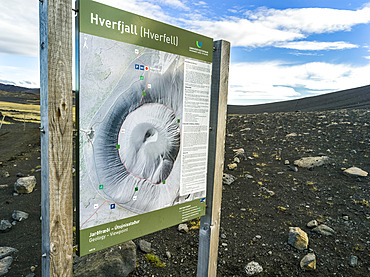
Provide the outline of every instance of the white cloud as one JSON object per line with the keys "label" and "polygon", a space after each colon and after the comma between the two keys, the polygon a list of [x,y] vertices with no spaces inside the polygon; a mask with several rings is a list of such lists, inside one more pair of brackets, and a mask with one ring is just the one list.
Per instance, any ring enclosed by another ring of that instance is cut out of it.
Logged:
{"label": "white cloud", "polygon": [[342,41],[329,42],[307,41],[298,41],[294,42],[288,42],[284,43],[276,44],[273,46],[280,48],[285,48],[299,50],[334,50],[347,49],[358,48],[358,45],[357,45]]}
{"label": "white cloud", "polygon": [[199,6],[208,6],[208,4],[207,3],[203,1],[198,1],[200,2],[194,2],[194,5]]}
{"label": "white cloud", "polygon": [[230,65],[229,96],[228,104],[250,104],[258,102],[261,103],[269,99],[272,101],[279,101],[291,99],[301,96],[294,88],[301,88],[309,90],[314,94],[324,93],[357,87],[369,84],[368,74],[370,71],[370,63],[365,66],[357,66],[316,62],[301,64],[288,64],[278,61],[255,63],[238,63]]}
{"label": "white cloud", "polygon": [[173,7],[178,8],[185,10],[186,10],[190,9],[182,2],[184,1],[174,0],[158,0],[161,2],[165,4]]}
{"label": "white cloud", "polygon": [[2,54],[32,56],[37,56],[39,53],[39,37],[38,13],[39,1],[35,0],[14,0],[10,2],[6,1],[1,1],[0,6],[0,24],[1,28],[0,37],[0,54]]}
{"label": "white cloud", "polygon": [[216,39],[224,39],[230,41],[232,46],[239,46],[246,47],[250,46],[254,47],[271,45],[277,42],[291,41],[297,39],[303,39],[305,36],[295,30],[284,30],[274,29],[267,27],[262,24],[252,22],[246,19],[239,19],[235,20],[215,21],[194,21],[192,24],[194,29],[198,29],[198,31]]}
{"label": "white cloud", "polygon": [[24,68],[20,66],[12,66],[0,65],[0,83],[4,83],[16,85],[21,86],[25,86],[34,88],[39,87],[39,71],[34,69],[35,68]]}
{"label": "white cloud", "polygon": [[[301,40],[312,34],[320,34],[341,31],[350,31],[353,26],[360,24],[366,24],[370,23],[370,7],[365,6],[361,9],[353,11],[349,10],[327,9],[319,8],[291,9],[279,10],[263,8],[256,11],[248,11],[245,18],[230,17],[223,20],[211,21],[200,21],[188,22],[192,28],[217,39],[224,39],[230,41],[233,46],[256,47],[274,45],[275,43],[290,42],[298,39]],[[338,42],[339,47],[342,42]]]}
{"label": "white cloud", "polygon": [[352,26],[359,24],[365,24],[370,22],[370,7],[365,7],[358,10],[344,10],[324,8],[314,8],[292,9],[279,10],[271,9],[263,9],[254,14],[247,13],[247,16],[253,17],[253,21],[257,21],[271,28],[276,29],[300,30],[300,32],[309,33],[327,33],[337,31],[349,31]]}

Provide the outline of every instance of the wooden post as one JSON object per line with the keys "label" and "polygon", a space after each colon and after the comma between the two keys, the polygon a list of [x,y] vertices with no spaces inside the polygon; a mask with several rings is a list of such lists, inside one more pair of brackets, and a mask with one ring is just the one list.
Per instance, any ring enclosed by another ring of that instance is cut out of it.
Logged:
{"label": "wooden post", "polygon": [[229,67],[230,43],[226,41],[221,40],[214,42],[214,47],[212,73],[211,100],[209,145],[207,187],[207,201],[206,215],[201,218],[199,241],[197,277],[215,277],[217,270],[217,262],[221,211],[222,183],[224,160],[224,155],[227,108],[227,102]]}
{"label": "wooden post", "polygon": [[72,0],[39,0],[40,34],[40,93],[41,115],[41,203],[42,225],[42,276],[72,276],[73,255],[73,195],[72,168],[73,164],[72,121]]}

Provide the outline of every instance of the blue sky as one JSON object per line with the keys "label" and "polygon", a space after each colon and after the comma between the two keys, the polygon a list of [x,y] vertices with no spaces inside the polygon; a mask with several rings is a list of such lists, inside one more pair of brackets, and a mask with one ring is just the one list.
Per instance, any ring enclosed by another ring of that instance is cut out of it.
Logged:
{"label": "blue sky", "polygon": [[[231,55],[228,103],[244,105],[293,99],[361,86],[370,84],[370,1],[350,0],[345,1],[323,0],[319,1],[289,0],[278,1],[268,0],[209,0],[205,1],[193,0],[97,0],[100,2],[123,9],[218,39],[230,40],[232,46]],[[39,43],[38,26],[38,0],[12,0],[12,5],[5,1],[0,2],[0,82],[30,87],[39,87],[39,72],[38,49]]]}

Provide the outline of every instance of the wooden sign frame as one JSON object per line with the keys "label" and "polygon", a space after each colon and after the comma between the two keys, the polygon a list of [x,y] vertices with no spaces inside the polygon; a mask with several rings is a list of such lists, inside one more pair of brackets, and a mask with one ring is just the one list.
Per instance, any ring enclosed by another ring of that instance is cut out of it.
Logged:
{"label": "wooden sign frame", "polygon": [[[73,276],[73,182],[72,178],[73,162],[72,70],[72,4],[70,0],[39,0],[40,34],[40,94],[41,116],[41,164],[42,168],[41,181],[42,247],[42,276]],[[230,48],[230,43],[222,40],[214,42],[214,50],[212,74],[211,103],[210,131],[209,142],[207,190],[207,203],[206,216],[202,217],[200,230],[197,277],[216,276],[221,206],[223,164],[224,152],[227,106],[227,94]]]}

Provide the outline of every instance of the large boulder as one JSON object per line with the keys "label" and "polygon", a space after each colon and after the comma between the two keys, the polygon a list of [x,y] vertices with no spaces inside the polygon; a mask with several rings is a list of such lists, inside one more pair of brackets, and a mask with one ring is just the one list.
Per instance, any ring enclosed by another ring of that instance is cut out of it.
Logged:
{"label": "large boulder", "polygon": [[98,277],[124,277],[133,271],[136,267],[136,246],[133,241],[129,241],[122,244],[79,258],[76,258],[73,266],[74,276],[81,277],[89,277],[93,276]]}
{"label": "large boulder", "polygon": [[305,157],[294,161],[294,165],[304,168],[311,168],[321,166],[328,162],[329,161],[329,157],[327,156],[320,156],[318,157]]}

